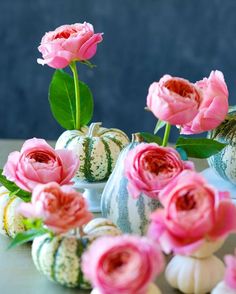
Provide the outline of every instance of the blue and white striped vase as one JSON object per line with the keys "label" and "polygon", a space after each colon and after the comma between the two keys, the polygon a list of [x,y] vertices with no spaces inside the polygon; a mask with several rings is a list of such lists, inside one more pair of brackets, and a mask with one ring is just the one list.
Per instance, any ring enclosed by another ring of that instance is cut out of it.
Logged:
{"label": "blue and white striped vase", "polygon": [[102,215],[107,218],[111,220],[125,233],[133,233],[141,235],[145,235],[149,221],[149,217],[150,213],[160,206],[160,202],[147,196],[143,194],[137,199],[133,199],[133,197],[128,193],[127,189],[127,185],[128,181],[124,175],[124,161],[129,151],[141,142],[141,138],[136,134],[132,137],[132,142],[127,146],[126,146],[120,154],[115,167],[104,189],[101,199],[101,205]]}
{"label": "blue and white striped vase", "polygon": [[227,145],[223,150],[207,159],[208,160],[209,166],[220,176],[224,179],[236,185],[236,107],[232,107],[229,112],[228,115],[222,124],[216,128],[216,129],[209,133],[208,137],[212,138],[218,141]]}

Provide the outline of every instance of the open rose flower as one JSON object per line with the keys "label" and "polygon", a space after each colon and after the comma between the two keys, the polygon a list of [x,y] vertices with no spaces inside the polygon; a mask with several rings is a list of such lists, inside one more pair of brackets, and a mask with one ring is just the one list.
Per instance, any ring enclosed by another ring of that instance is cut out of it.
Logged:
{"label": "open rose flower", "polygon": [[128,180],[128,186],[127,186],[129,194],[136,198],[142,193],[148,196],[153,198],[157,198],[160,191],[171,181],[185,169],[193,169],[194,167],[193,163],[189,161],[182,161],[179,154],[175,149],[168,147],[162,147],[154,143],[141,143],[129,152],[126,158],[125,163],[125,175]]}
{"label": "open rose flower", "polygon": [[72,187],[66,186],[60,187],[60,185],[54,182],[43,185],[38,185],[33,191],[32,196],[31,203],[21,203],[21,204],[18,210],[19,213],[28,218],[42,219],[44,224],[55,233],[64,233],[74,228],[79,227],[85,224],[92,219],[92,215],[87,209],[86,202],[82,195],[71,188]]}
{"label": "open rose flower", "polygon": [[228,90],[222,72],[216,70],[211,72],[210,76],[196,83],[196,87],[199,88],[202,94],[202,100],[198,110],[197,114],[192,121],[187,123],[182,126],[181,131],[182,134],[195,134],[200,133],[211,130],[217,127],[225,118],[227,114],[228,110]]}
{"label": "open rose flower", "polygon": [[224,258],[224,259],[226,266],[225,275],[224,280],[226,285],[230,288],[235,290],[236,292],[236,252],[235,250],[235,255],[226,255]]}
{"label": "open rose flower", "polygon": [[86,253],[85,252],[82,258],[82,268],[85,275],[91,282],[93,286],[97,288],[102,294],[145,294],[149,283],[155,279],[156,275],[160,273],[164,266],[164,260],[160,251],[152,241],[146,238],[126,235],[115,237],[103,237],[93,242]]}
{"label": "open rose flower", "polygon": [[79,160],[73,152],[69,150],[55,150],[42,139],[33,138],[26,141],[23,145],[20,152],[16,151],[9,154],[7,162],[4,167],[3,172],[7,179],[13,182],[22,189],[31,192],[37,184],[44,184],[52,181],[61,184],[59,185],[71,184],[71,179],[74,177],[79,165]]}
{"label": "open rose flower", "polygon": [[192,253],[202,245],[205,240],[214,241],[225,237],[230,233],[236,231],[236,208],[230,199],[229,192],[219,192],[205,182],[202,176],[192,171],[183,171],[179,176],[169,183],[159,194],[159,199],[164,208],[156,210],[151,216],[151,223],[148,234],[153,239],[158,240],[164,252],[169,253],[173,251],[176,253],[185,254]]}
{"label": "open rose flower", "polygon": [[175,77],[168,75],[164,75],[159,82],[154,82],[149,88],[149,92],[147,98],[147,106],[153,113],[157,118],[173,125],[180,125],[185,124],[193,120],[196,115],[198,111],[199,106],[201,102],[201,94],[195,86],[187,80],[181,78]]}
{"label": "open rose flower", "polygon": [[38,48],[41,53],[42,53],[43,59],[38,59],[37,62],[43,65],[46,64],[52,67],[57,69],[66,67],[73,61],[77,60],[82,61],[87,60],[91,58],[95,55],[97,48],[97,44],[102,41],[102,33],[95,33],[92,25],[88,23],[84,22],[85,23],[78,23],[70,25],[65,25],[61,26],[56,29],[45,34],[41,41],[41,44]]}

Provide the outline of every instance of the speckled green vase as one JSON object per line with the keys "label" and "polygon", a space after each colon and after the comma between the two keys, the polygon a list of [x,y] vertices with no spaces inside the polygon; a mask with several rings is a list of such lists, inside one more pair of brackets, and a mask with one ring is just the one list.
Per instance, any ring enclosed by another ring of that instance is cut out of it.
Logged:
{"label": "speckled green vase", "polygon": [[215,155],[211,156],[208,160],[210,167],[215,170],[215,172],[219,175],[224,179],[236,185],[236,106],[231,108],[224,122],[213,131],[208,134],[209,137],[214,139],[220,142],[228,144],[223,150]]}

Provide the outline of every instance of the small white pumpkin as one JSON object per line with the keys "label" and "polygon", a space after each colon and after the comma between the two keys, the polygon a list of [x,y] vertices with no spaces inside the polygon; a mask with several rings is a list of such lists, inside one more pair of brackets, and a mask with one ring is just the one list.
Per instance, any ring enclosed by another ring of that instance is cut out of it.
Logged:
{"label": "small white pumpkin", "polygon": [[51,238],[48,234],[35,238],[32,245],[32,258],[37,269],[51,280],[64,286],[73,288],[78,287],[85,289],[90,289],[91,287],[89,283],[84,278],[81,269],[81,256],[86,249],[93,240],[104,235],[120,235],[121,231],[110,221],[102,218],[91,220],[84,228],[85,235],[81,238],[73,235],[63,236],[58,236]]}
{"label": "small white pumpkin", "polygon": [[201,294],[210,292],[223,277],[225,269],[224,263],[218,258],[211,253],[215,252],[223,244],[222,240],[215,242],[206,242],[202,245],[200,249],[190,256],[186,256],[178,255],[174,256],[167,266],[166,268],[165,275],[167,282],[174,288],[178,289],[184,293],[188,293]]}
{"label": "small white pumpkin", "polygon": [[125,133],[118,129],[111,128],[111,129],[102,128],[100,123],[92,123],[89,127],[83,126],[80,131],[76,130],[67,130],[60,136],[56,143],[55,149],[66,149],[73,150],[78,156],[80,160],[80,166],[75,176],[80,180],[85,180],[89,182],[106,181],[114,168],[120,151],[129,143],[129,139]]}
{"label": "small white pumpkin", "polygon": [[236,290],[228,287],[225,283],[226,282],[222,281],[212,290],[211,294],[235,294],[236,292]]}
{"label": "small white pumpkin", "polygon": [[4,186],[0,187],[0,234],[14,238],[16,234],[24,231],[25,229],[23,222],[23,218],[18,212],[17,214],[17,209],[22,202],[23,202],[19,197],[15,196],[9,196],[9,192]]}
{"label": "small white pumpkin", "polygon": [[[161,294],[161,292],[159,288],[153,283],[151,283],[148,288],[147,292],[144,294]],[[95,288],[94,288],[91,293],[92,294],[103,294],[99,289]]]}

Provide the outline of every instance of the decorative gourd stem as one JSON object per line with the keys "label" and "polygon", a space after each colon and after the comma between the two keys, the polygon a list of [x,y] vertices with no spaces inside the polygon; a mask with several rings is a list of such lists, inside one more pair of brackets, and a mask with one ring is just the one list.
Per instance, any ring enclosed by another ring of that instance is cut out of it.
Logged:
{"label": "decorative gourd stem", "polygon": [[134,143],[135,142],[139,143],[144,142],[144,140],[140,134],[141,133],[133,133],[132,136],[131,142]]}
{"label": "decorative gourd stem", "polygon": [[95,122],[97,123],[92,123],[89,127],[88,133],[88,137],[91,138],[96,136],[100,128],[100,126],[103,124],[100,122]]}

